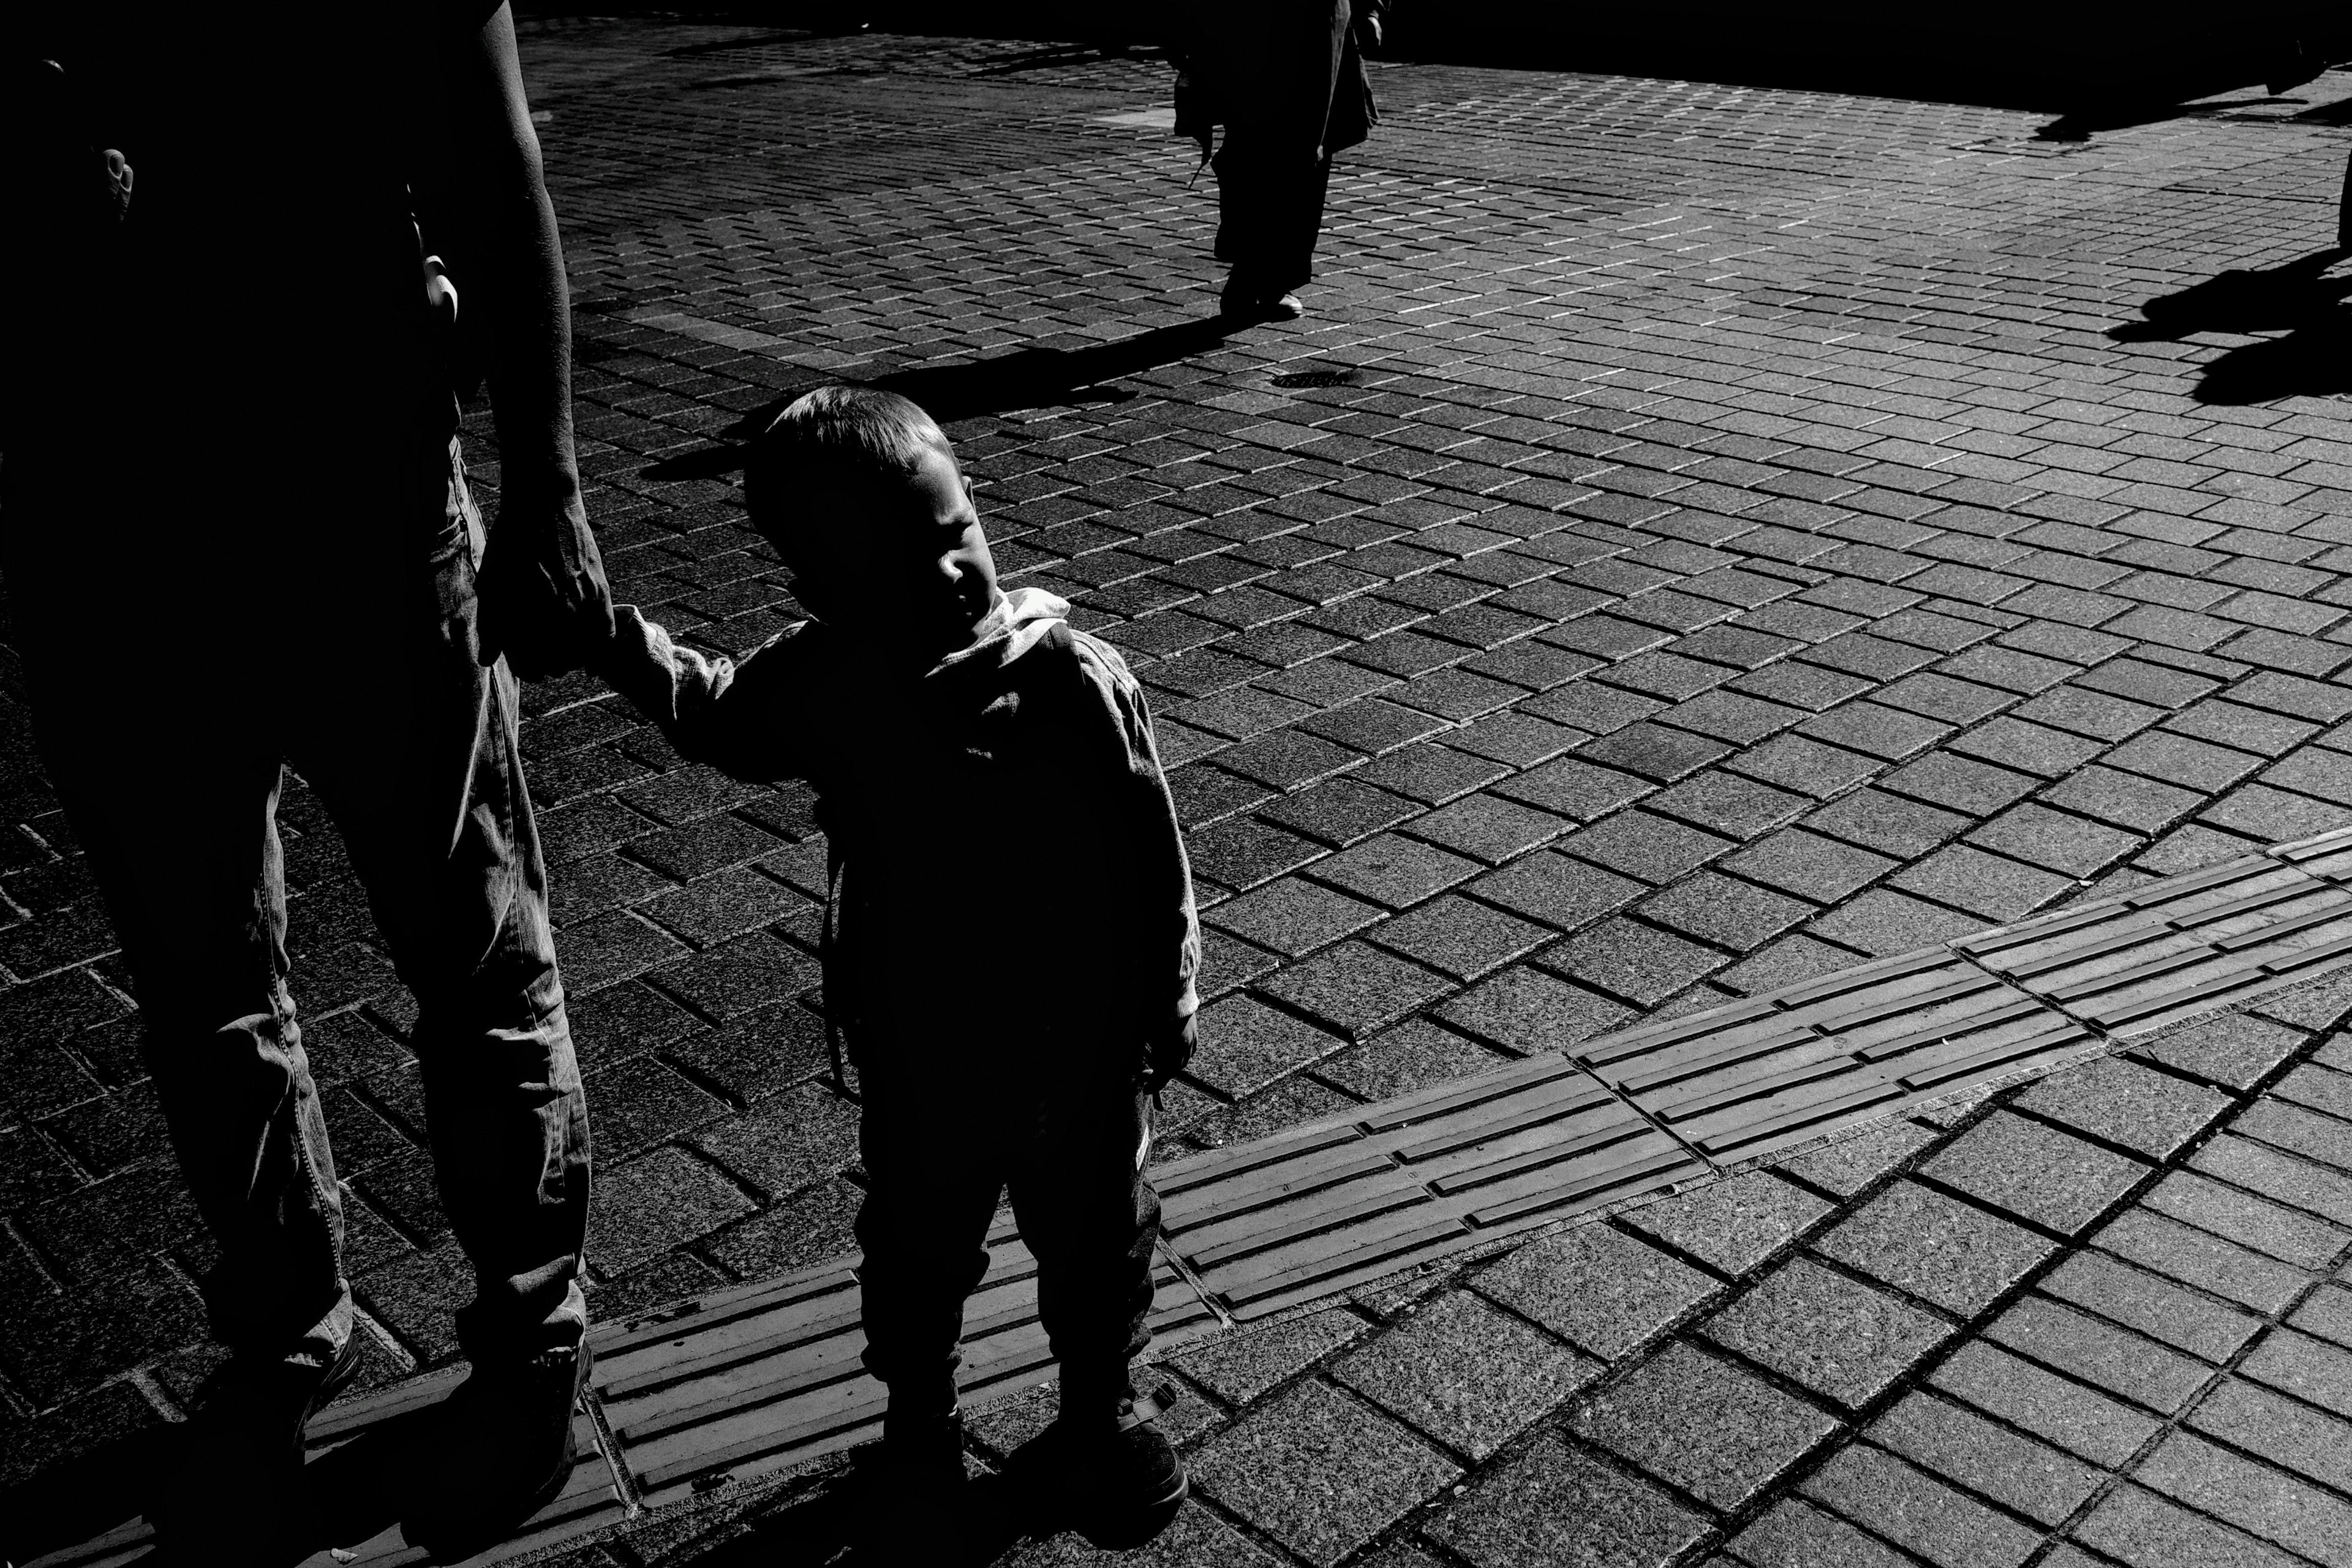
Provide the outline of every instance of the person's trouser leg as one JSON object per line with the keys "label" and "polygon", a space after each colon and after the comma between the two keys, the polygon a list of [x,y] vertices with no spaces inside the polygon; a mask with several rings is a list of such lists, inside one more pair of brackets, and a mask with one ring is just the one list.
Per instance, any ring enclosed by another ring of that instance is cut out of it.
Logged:
{"label": "person's trouser leg", "polygon": [[1150,1343],[1148,1319],[1154,1293],[1153,1252],[1159,1232],[1160,1202],[1145,1173],[1150,1138],[1150,1100],[1137,1085],[1076,1071],[1043,1085],[1036,1121],[1019,1143],[1009,1184],[1016,1222],[1039,1267],[1039,1309],[1052,1350],[1063,1368],[1065,1409],[1087,1400],[1114,1400],[1124,1392],[1128,1364]]}
{"label": "person's trouser leg", "polygon": [[203,1285],[215,1336],[240,1354],[327,1366],[352,1332],[351,1298],[341,1272],[342,1218],[327,1131],[288,990],[281,858],[274,818],[280,775],[272,702],[253,689],[243,649],[218,641],[220,607],[171,560],[141,562],[121,545],[121,519],[95,483],[62,494],[10,474],[3,536],[13,636],[25,665],[43,758],[122,945],[142,1015],[143,1052],[187,1185],[222,1254]]}
{"label": "person's trouser leg", "polygon": [[894,1055],[887,1041],[857,1051],[862,1106],[859,1148],[869,1188],[855,1226],[863,1256],[860,1269],[866,1368],[889,1389],[892,1424],[910,1426],[953,1412],[964,1304],[989,1268],[986,1238],[1003,1180],[993,1152],[1006,1134],[997,1096],[982,1092],[961,1075],[935,1074]]}
{"label": "person's trouser leg", "polygon": [[420,1060],[430,1139],[443,1205],[477,1274],[477,1299],[458,1313],[458,1336],[475,1363],[575,1345],[585,1332],[585,1303],[580,1289],[590,1186],[588,1123],[549,925],[546,879],[517,743],[517,685],[501,659],[485,667],[478,657],[473,579],[481,538],[452,445],[437,474],[429,463],[418,481],[416,531],[396,546],[415,551],[414,563],[388,562],[380,593],[321,597],[289,752],[341,829],[399,974],[420,1004],[413,1042]]}
{"label": "person's trouser leg", "polygon": [[1219,182],[1220,222],[1214,256],[1231,266],[1234,289],[1255,297],[1273,298],[1309,282],[1327,192],[1330,163],[1307,148],[1245,124],[1231,128],[1213,162]]}

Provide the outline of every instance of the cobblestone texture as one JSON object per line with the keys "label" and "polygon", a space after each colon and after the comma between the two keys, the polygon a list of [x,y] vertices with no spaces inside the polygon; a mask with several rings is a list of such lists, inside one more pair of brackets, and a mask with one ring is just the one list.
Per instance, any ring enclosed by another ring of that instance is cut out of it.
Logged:
{"label": "cobblestone texture", "polygon": [[[2352,434],[2326,281],[2288,266],[2330,238],[2341,140],[2284,106],[2252,106],[2053,143],[2021,112],[1685,83],[1409,66],[1380,70],[1387,122],[1342,168],[1307,322],[1212,337],[1207,195],[1171,138],[1115,117],[1166,100],[1166,67],[1140,57],[646,19],[530,23],[524,53],[575,280],[583,465],[617,591],[706,647],[745,650],[792,616],[788,579],[749,532],[711,440],[744,414],[829,374],[889,375],[950,419],[1008,574],[1067,595],[1151,688],[1212,931],[1205,1051],[1170,1100],[1169,1153],[1224,1142],[1615,1026],[1751,993],[2351,820]],[[2137,1564],[2212,1531],[2249,1563],[2310,1549],[2323,1524],[2238,1531],[2255,1492],[2208,1453],[2248,1455],[2332,1499],[2323,1342],[2345,1337],[2341,1291],[2306,1289],[2352,1210],[2336,1069],[2275,1068],[2352,1002],[2322,985],[2290,1005],[2189,1028],[1978,1120],[1937,1118],[1785,1165],[1759,1217],[1706,1216],[1738,1188],[1517,1253],[1444,1310],[1508,1313],[1520,1397],[1506,1414],[1415,1401],[1412,1344],[1357,1306],[1255,1369],[1201,1374],[1202,1398],[1287,1454],[1324,1453],[1284,1420],[1383,1434],[1377,1507],[1255,1518],[1236,1479],[1189,1540],[1321,1557],[1412,1535],[1437,1558],[1532,1562],[1563,1498],[1622,1523],[1624,1562],[1716,1548],[1748,1563],[1895,1561],[1893,1517],[2031,1519],[2063,1470],[2027,1442],[2110,1471],[2141,1451],[2182,1457],[2050,1524],[2082,1549]],[[823,848],[801,786],[742,786],[681,762],[590,679],[533,688],[525,733],[601,1149],[594,1300],[605,1317],[843,1251],[856,1194],[852,1109],[814,1028]],[[10,687],[0,718],[0,1476],[164,1415],[205,1359],[194,1289],[209,1250],[172,1169],[138,1061],[128,984]],[[446,1359],[463,1272],[432,1193],[401,994],[329,823],[299,782],[284,803],[298,987],[346,1176],[374,1382]],[[1730,1482],[1650,1473],[1577,1424],[1669,1342],[1731,1347],[1759,1300],[1833,1323],[1831,1300],[1885,1300],[1942,1338],[1828,1405],[1761,1358],[1737,1370],[1840,1427],[1838,1460],[1723,1515]],[[1967,1217],[1937,1260],[1868,1217],[1915,1191]],[[2144,1339],[2126,1303],[2202,1302],[2194,1346]],[[2007,1436],[1890,1415],[1922,1381]],[[2252,1323],[2244,1376],[2200,1357]],[[475,477],[495,500],[497,454],[475,414]],[[2199,1438],[2132,1439],[2188,1408]],[[1475,1464],[1462,1500],[1430,1479]],[[1969,1533],[1997,1562],[2011,1527]]]}

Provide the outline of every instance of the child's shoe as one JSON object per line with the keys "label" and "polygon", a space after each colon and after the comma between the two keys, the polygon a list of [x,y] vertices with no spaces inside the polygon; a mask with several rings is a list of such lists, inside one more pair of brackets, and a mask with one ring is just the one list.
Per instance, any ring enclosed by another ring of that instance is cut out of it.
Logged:
{"label": "child's shoe", "polygon": [[886,1421],[885,1436],[870,1464],[866,1499],[866,1518],[858,1568],[936,1568],[961,1561],[966,1532],[967,1482],[963,1458],[964,1431],[961,1411],[951,1415],[894,1427]]}
{"label": "child's shoe", "polygon": [[1159,1426],[1159,1417],[1177,1401],[1177,1390],[1164,1383],[1150,1397],[1138,1395],[1129,1384],[1108,1407],[1066,1409],[1041,1440],[1051,1481],[1072,1501],[1071,1525],[1093,1545],[1106,1551],[1132,1550],[1155,1538],[1172,1520],[1189,1493],[1189,1478],[1173,1443]]}

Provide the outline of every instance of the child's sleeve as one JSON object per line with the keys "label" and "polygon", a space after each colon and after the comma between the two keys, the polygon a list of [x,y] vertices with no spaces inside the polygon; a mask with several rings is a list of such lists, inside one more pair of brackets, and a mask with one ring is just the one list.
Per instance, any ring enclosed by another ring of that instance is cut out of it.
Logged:
{"label": "child's sleeve", "polygon": [[1198,1009],[1196,982],[1201,962],[1201,940],[1187,856],[1175,807],[1159,760],[1150,718],[1139,686],[1121,664],[1110,664],[1103,680],[1122,752],[1121,776],[1114,782],[1113,816],[1127,845],[1127,901],[1134,921],[1135,973],[1148,1028],[1165,1027],[1191,1017]]}
{"label": "child's sleeve", "polygon": [[709,657],[675,642],[662,626],[645,618],[635,605],[615,607],[615,635],[597,671],[660,730],[681,754],[742,778],[761,782],[801,773],[801,743],[807,728],[803,647],[794,627],[761,645],[740,662],[724,656]]}

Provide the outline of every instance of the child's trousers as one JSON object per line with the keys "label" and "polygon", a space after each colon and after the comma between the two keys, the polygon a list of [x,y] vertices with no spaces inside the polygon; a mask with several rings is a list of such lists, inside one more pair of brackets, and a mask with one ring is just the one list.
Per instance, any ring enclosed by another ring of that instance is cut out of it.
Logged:
{"label": "child's trousers", "polygon": [[987,1236],[1000,1196],[1008,1191],[1021,1235],[1039,1264],[1039,1310],[1067,1391],[1079,1383],[1100,1387],[1146,1345],[1160,1202],[1144,1175],[1151,1107],[1134,1073],[1136,1053],[1040,1043],[1033,1037],[974,1049],[971,1040],[853,1041],[863,1101],[861,1147],[870,1191],[859,1216],[866,1368],[891,1389],[893,1418],[918,1420],[952,1409],[965,1300],[988,1268]]}

